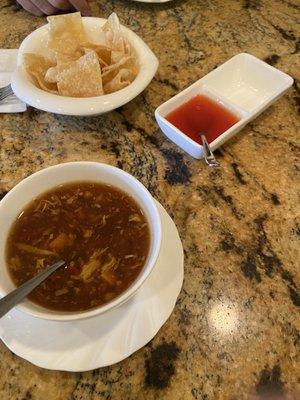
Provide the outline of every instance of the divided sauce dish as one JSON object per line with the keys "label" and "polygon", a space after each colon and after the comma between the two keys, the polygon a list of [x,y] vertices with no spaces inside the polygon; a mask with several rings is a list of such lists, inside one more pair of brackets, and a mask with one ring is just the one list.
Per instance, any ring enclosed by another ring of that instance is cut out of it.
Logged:
{"label": "divided sauce dish", "polygon": [[199,158],[203,157],[203,149],[201,144],[197,143],[177,128],[166,119],[168,114],[197,95],[204,95],[236,115],[239,121],[217,137],[217,138],[210,143],[211,150],[215,150],[228,140],[243,128],[248,122],[252,120],[285,93],[285,92],[293,83],[293,79],[288,75],[247,53],[242,53],[235,56],[214,70],[209,73],[181,92],[158,107],[155,111],[155,117],[159,126],[165,135],[185,151],[195,158]]}
{"label": "divided sauce dish", "polygon": [[117,297],[107,303],[86,311],[74,312],[63,312],[50,310],[28,300],[18,305],[18,309],[30,315],[44,319],[63,321],[76,320],[95,316],[113,309],[124,303],[140,288],[151,272],[156,262],[159,253],[161,241],[161,219],[154,200],[145,187],[131,175],[115,167],[95,162],[73,162],[58,165],[44,169],[26,178],[13,188],[0,202],[0,218],[3,222],[3,228],[0,235],[0,295],[4,296],[15,288],[6,265],[5,249],[11,226],[22,210],[35,198],[53,188],[75,182],[82,182],[86,181],[110,185],[124,192],[131,197],[142,210],[148,223],[150,234],[150,246],[147,258],[141,271],[138,276],[128,288]]}

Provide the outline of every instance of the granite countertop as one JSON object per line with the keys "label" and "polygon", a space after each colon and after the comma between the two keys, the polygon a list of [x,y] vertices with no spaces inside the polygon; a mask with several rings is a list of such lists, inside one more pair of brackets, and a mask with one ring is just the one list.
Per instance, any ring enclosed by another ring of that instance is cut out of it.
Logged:
{"label": "granite countertop", "polygon": [[[300,77],[299,58],[299,24],[295,23],[300,14],[298,0],[176,0],[160,5],[149,5],[122,0],[98,0],[91,3],[94,16],[106,17],[113,11],[117,12],[122,22],[139,34],[148,44],[161,61],[158,73],[145,91],[130,103],[107,115],[90,118],[77,118],[53,115],[30,108],[23,114],[0,114],[0,191],[2,196],[23,178],[44,167],[72,160],[89,160],[105,162],[128,171],[141,181],[168,211],[177,225],[185,250],[185,281],[175,309],[168,321],[150,343],[127,359],[113,366],[84,373],[72,373],[43,370],[12,354],[1,341],[0,348],[0,400],[107,400],[164,399],[168,400],[265,399],[272,393],[279,399],[295,399],[300,392],[299,335],[299,244],[300,232],[299,209],[299,107],[300,91],[297,81]],[[249,52],[293,76],[295,83],[289,92],[217,152],[222,169],[212,170],[205,167],[203,162],[192,159],[164,137],[155,122],[153,112],[157,106],[232,56],[241,52]],[[16,8],[11,0],[2,0],[0,6],[0,48],[17,48],[25,36],[45,22],[45,18],[36,18]]]}

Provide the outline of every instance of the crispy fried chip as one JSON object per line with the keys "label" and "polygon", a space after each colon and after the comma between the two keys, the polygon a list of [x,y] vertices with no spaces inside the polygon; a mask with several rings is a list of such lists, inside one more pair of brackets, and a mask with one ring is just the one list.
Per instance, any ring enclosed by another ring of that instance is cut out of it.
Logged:
{"label": "crispy fried chip", "polygon": [[130,47],[123,35],[117,14],[116,13],[112,13],[105,24],[102,28],[105,33],[107,42],[109,47],[111,47],[111,49],[115,51],[120,52],[124,55],[130,55]]}
{"label": "crispy fried chip", "polygon": [[135,76],[129,69],[125,69],[123,68],[118,71],[118,72],[116,76],[111,80],[107,82],[104,86],[104,91],[106,94],[114,92],[122,89],[130,84],[133,80]]}
{"label": "crispy fried chip", "polygon": [[118,62],[118,63],[110,65],[110,66],[103,68],[102,73],[103,84],[106,84],[116,76],[120,70],[120,69],[124,69],[128,70],[132,72],[132,74],[136,75],[135,70],[135,61],[133,57],[131,56],[127,56],[129,57],[125,57]]}
{"label": "crispy fried chip", "polygon": [[74,62],[64,71],[60,74],[58,83],[57,84],[59,94],[64,96],[79,97],[89,97],[98,96],[103,94],[102,80],[101,73],[101,68],[95,51],[91,51]]}
{"label": "crispy fried chip", "polygon": [[67,62],[61,62],[55,66],[50,68],[46,71],[45,77],[45,81],[48,82],[57,83],[60,79],[60,78],[66,69],[68,69],[73,62],[74,64],[74,61],[68,61],[70,62],[65,61]]}
{"label": "crispy fried chip", "polygon": [[47,70],[53,66],[53,63],[48,59],[40,55],[31,53],[25,53],[24,56],[24,62],[25,68],[28,74],[32,76],[34,80],[38,85],[41,89],[57,94],[57,86],[54,84],[46,82],[44,78]]}
{"label": "crispy fried chip", "polygon": [[84,30],[80,12],[70,14],[47,17],[49,23],[47,48],[42,50],[43,54],[47,49],[52,60],[46,58],[40,54],[33,54],[29,53],[24,55],[24,64],[27,71],[33,78],[37,86],[44,90],[60,95],[74,97],[92,97],[114,92],[128,86],[135,78],[138,73],[137,57],[125,38],[116,13],[111,14],[98,36],[99,43],[91,43],[88,39]]}
{"label": "crispy fried chip", "polygon": [[76,51],[73,55],[67,55],[59,53],[55,53],[56,62],[56,66],[52,67],[48,69],[45,76],[45,80],[48,82],[58,82],[62,73],[67,69],[68,69],[71,64],[82,56],[87,53],[82,49]]}
{"label": "crispy fried chip", "polygon": [[96,53],[100,62],[101,66],[109,66],[111,63],[111,54],[112,52],[110,48],[104,45],[99,45],[91,43],[87,43],[82,47],[85,52],[86,52],[89,50],[94,50]]}
{"label": "crispy fried chip", "polygon": [[82,50],[84,49],[79,48],[75,53],[69,54],[55,53],[55,59],[57,64],[63,63],[67,63],[73,61],[75,61],[83,55],[86,53]]}
{"label": "crispy fried chip", "polygon": [[71,55],[75,53],[79,45],[85,41],[86,41],[86,37],[81,18],[80,11],[75,13],[67,14],[47,17],[49,24],[49,32],[48,47],[54,51],[61,54]]}
{"label": "crispy fried chip", "polygon": [[97,53],[99,59],[104,60],[102,61],[108,65],[110,65],[111,61],[111,49],[105,46],[100,46],[100,45],[95,48],[95,52]]}

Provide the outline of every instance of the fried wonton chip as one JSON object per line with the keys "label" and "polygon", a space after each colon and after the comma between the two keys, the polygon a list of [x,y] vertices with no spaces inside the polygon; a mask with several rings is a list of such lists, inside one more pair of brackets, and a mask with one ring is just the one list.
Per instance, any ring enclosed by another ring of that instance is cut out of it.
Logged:
{"label": "fried wonton chip", "polygon": [[75,54],[78,47],[81,43],[86,42],[86,37],[81,18],[80,12],[74,13],[47,17],[49,24],[49,32],[48,47],[54,51],[54,52],[69,55]]}
{"label": "fried wonton chip", "polygon": [[82,48],[85,52],[85,54],[88,50],[92,50],[95,51],[97,55],[100,62],[101,66],[109,66],[111,63],[111,54],[112,52],[110,48],[104,45],[100,45],[91,43],[86,43]]}
{"label": "fried wonton chip", "polygon": [[118,63],[112,64],[104,68],[102,73],[103,77],[104,77],[110,73],[111,72],[120,69],[120,67],[125,66],[126,64],[126,66],[130,65],[133,61],[133,58],[130,56],[126,57],[123,57]]}
{"label": "fried wonton chip", "polygon": [[69,54],[55,53],[54,59],[55,58],[57,64],[63,63],[67,63],[73,61],[75,61],[83,55],[86,53],[80,48],[78,48],[75,53]]}
{"label": "fried wonton chip", "polygon": [[129,57],[125,57],[117,63],[104,68],[103,67],[102,74],[103,83],[106,84],[116,76],[120,70],[121,69],[126,69],[132,72],[132,74],[136,75],[135,59],[131,56],[127,56]]}
{"label": "fried wonton chip", "polygon": [[105,33],[107,43],[110,48],[114,51],[120,52],[124,55],[130,55],[130,47],[123,35],[122,31],[118,17],[116,13],[112,13],[109,17],[107,21],[102,28],[102,29]]}
{"label": "fried wonton chip", "polygon": [[75,54],[73,55],[67,55],[59,53],[55,54],[56,61],[56,65],[48,69],[45,76],[45,81],[50,82],[57,83],[60,79],[61,73],[62,75],[64,71],[69,68],[72,63],[73,63],[86,53],[82,50],[77,50]]}
{"label": "fried wonton chip", "polygon": [[40,55],[31,53],[26,53],[23,58],[26,71],[31,76],[41,89],[57,94],[57,86],[54,84],[45,81],[45,75],[48,69],[52,67],[53,65],[52,61]]}
{"label": "fried wonton chip", "polygon": [[126,58],[126,54],[124,52],[120,51],[112,50],[111,55],[111,64],[115,64],[120,62],[125,56]]}
{"label": "fried wonton chip", "polygon": [[60,74],[59,80],[57,84],[59,94],[64,96],[77,97],[90,97],[102,95],[103,93],[101,69],[96,53],[91,51],[86,54],[74,62],[70,64],[68,68]]}
{"label": "fried wonton chip", "polygon": [[135,78],[138,73],[137,57],[125,38],[117,16],[114,12],[97,34],[98,43],[90,43],[83,27],[82,21],[79,11],[71,14],[53,16],[47,18],[49,23],[48,30],[48,40],[46,48],[42,49],[43,54],[51,55],[51,61],[40,54],[25,54],[24,61],[26,70],[33,78],[37,86],[44,90],[60,95],[74,97],[91,97],[113,92],[128,86]]}
{"label": "fried wonton chip", "polygon": [[128,69],[123,69],[125,68],[121,69],[120,69],[115,77],[109,81],[104,85],[104,90],[105,94],[108,94],[122,89],[127,86],[132,82],[135,77],[135,75]]}
{"label": "fried wonton chip", "polygon": [[[136,58],[131,49],[131,47],[125,38],[123,34],[122,29],[120,25],[119,20],[116,14],[112,13],[105,24],[102,29],[105,33],[106,37],[107,46],[111,48],[111,60],[110,64],[107,68],[103,68],[103,78],[106,76],[105,80],[112,79],[116,76],[121,68],[128,68],[131,72],[131,73],[136,75],[138,71],[136,60]],[[124,64],[127,63],[126,67]],[[130,62],[128,63],[128,59]]]}
{"label": "fried wonton chip", "polygon": [[111,49],[105,46],[98,45],[95,49],[94,49],[98,56],[98,58],[108,65],[112,64],[111,63]]}
{"label": "fried wonton chip", "polygon": [[68,69],[74,61],[71,61],[67,62],[61,62],[55,66],[50,68],[46,71],[45,77],[45,81],[48,82],[57,83],[61,78],[61,77],[66,69]]}

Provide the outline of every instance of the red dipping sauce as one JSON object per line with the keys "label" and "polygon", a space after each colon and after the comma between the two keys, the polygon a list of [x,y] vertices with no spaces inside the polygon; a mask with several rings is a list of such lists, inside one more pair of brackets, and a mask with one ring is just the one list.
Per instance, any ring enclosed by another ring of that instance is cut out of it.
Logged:
{"label": "red dipping sauce", "polygon": [[183,104],[166,116],[165,117],[169,122],[197,143],[201,144],[200,136],[196,133],[201,133],[205,135],[209,143],[215,140],[219,136],[239,121],[239,118],[230,111],[218,103],[206,96],[201,94],[192,98],[187,102]]}

